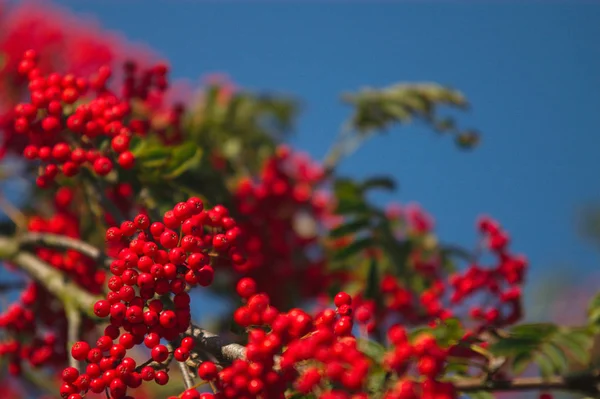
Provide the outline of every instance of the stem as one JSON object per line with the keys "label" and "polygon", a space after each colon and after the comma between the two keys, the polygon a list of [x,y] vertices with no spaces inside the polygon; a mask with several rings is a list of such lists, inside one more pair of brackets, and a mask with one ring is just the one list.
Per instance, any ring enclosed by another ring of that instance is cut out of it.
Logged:
{"label": "stem", "polygon": [[27,223],[27,218],[20,210],[7,200],[2,191],[0,191],[0,210],[16,225],[19,230],[25,230]]}
{"label": "stem", "polygon": [[209,332],[201,328],[192,325],[186,333],[194,337],[197,345],[214,356],[220,361],[230,363],[237,359],[245,359],[246,352],[246,348],[241,345],[233,343],[225,344],[219,335]]}
{"label": "stem", "polygon": [[186,391],[192,388],[194,384],[193,379],[185,363],[186,362],[178,362],[178,365],[182,374],[184,382],[185,387]]}
{"label": "stem", "polygon": [[564,376],[558,376],[545,378],[541,377],[523,377],[510,380],[490,380],[472,379],[458,380],[453,383],[457,390],[463,392],[490,391],[488,392],[511,391],[527,391],[531,390],[548,391],[552,390],[569,391],[576,391],[584,393],[591,396],[596,396],[600,391],[597,386],[600,382],[600,373],[597,369],[592,371]]}
{"label": "stem", "polygon": [[85,179],[84,183],[89,199],[92,200],[94,199],[98,201],[104,210],[108,211],[116,222],[118,226],[127,219],[125,217],[122,213],[112,201],[106,196],[102,186],[92,174],[84,169],[83,171]]}
{"label": "stem", "polygon": [[[78,341],[80,332],[81,324],[81,313],[72,303],[68,302],[65,305],[65,311],[67,319],[68,325],[67,353],[68,354],[70,353],[69,350],[74,343]],[[81,369],[78,361],[71,356],[69,356],[69,365],[75,368],[81,372]]]}
{"label": "stem", "polygon": [[330,175],[333,171],[341,159],[355,151],[359,146],[362,139],[355,134],[353,134],[353,130],[349,124],[344,126],[343,126],[336,139],[328,151],[323,161],[323,165],[326,175]]}
{"label": "stem", "polygon": [[44,233],[27,233],[20,237],[19,241],[22,246],[42,246],[50,248],[61,249],[66,250],[70,249],[78,252],[97,262],[102,264],[106,267],[110,266],[112,259],[108,258],[101,250],[94,246],[82,241],[68,237],[60,235]]}
{"label": "stem", "polygon": [[82,289],[75,283],[69,280],[59,271],[41,260],[31,253],[20,251],[18,241],[4,237],[0,237],[0,258],[12,263],[46,288],[46,290],[61,300],[63,304],[72,303],[74,307],[91,318],[97,318],[93,313],[93,307],[95,303],[99,298]]}

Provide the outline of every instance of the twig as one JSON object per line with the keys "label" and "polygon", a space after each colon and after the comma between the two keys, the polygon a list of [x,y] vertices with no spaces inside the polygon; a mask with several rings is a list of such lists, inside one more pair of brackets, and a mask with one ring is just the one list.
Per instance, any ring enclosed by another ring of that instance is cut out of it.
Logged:
{"label": "twig", "polygon": [[0,292],[4,292],[13,290],[17,290],[25,288],[27,286],[24,282],[20,281],[16,281],[18,282],[14,282],[0,283]]}
{"label": "twig", "polygon": [[194,384],[192,377],[185,363],[186,362],[177,362],[183,377],[185,388],[187,390],[192,388]]}
{"label": "twig", "polygon": [[524,391],[533,390],[548,391],[552,390],[571,391],[576,391],[584,393],[588,395],[595,396],[600,393],[598,386],[600,379],[599,371],[593,371],[564,376],[558,376],[545,378],[541,377],[524,377],[507,380],[490,380],[472,379],[458,380],[453,383],[457,390],[462,392],[491,391]]}
{"label": "twig", "polygon": [[44,233],[26,233],[20,237],[19,241],[22,246],[42,246],[50,248],[61,249],[65,250],[70,249],[76,251],[97,262],[102,264],[106,267],[110,266],[112,259],[108,258],[100,249],[83,241],[60,235]]}
{"label": "twig", "polygon": [[230,363],[237,359],[245,359],[246,353],[246,348],[241,345],[233,343],[225,344],[220,336],[193,325],[191,325],[186,334],[190,335],[195,339],[196,345],[200,347],[214,356],[220,361],[224,361]]}
{"label": "twig", "polygon": [[0,191],[0,210],[16,225],[19,230],[24,230],[27,225],[27,218],[20,210],[7,200],[2,191]]}
{"label": "twig", "polygon": [[84,170],[85,183],[84,182],[87,193],[90,200],[96,199],[104,209],[106,211],[110,214],[118,225],[119,225],[126,220],[125,216],[122,213],[117,207],[105,194],[102,186],[98,182],[94,176],[89,172]]}
{"label": "twig", "polygon": [[22,270],[65,304],[70,302],[81,312],[92,318],[96,318],[93,312],[93,307],[95,303],[99,298],[82,289],[75,283],[67,279],[63,273],[44,262],[34,255],[20,250],[18,240],[0,237],[0,258],[13,264]]}
{"label": "twig", "polygon": [[[78,341],[80,332],[81,324],[81,314],[79,310],[71,302],[65,303],[65,311],[68,324],[67,352],[69,355],[69,351],[73,344]],[[80,371],[80,367],[78,361],[71,356],[69,356],[69,365],[75,368]]]}

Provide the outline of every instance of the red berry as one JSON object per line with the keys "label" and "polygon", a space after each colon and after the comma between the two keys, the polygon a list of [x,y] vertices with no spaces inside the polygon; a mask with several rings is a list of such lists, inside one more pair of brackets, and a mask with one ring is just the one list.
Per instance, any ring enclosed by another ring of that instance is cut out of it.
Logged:
{"label": "red berry", "polygon": [[350,295],[344,292],[339,292],[334,298],[334,303],[336,307],[340,307],[343,305],[350,305],[352,301],[352,299]]}
{"label": "red berry", "polygon": [[236,286],[236,290],[239,296],[246,299],[250,297],[255,294],[257,290],[257,286],[255,280],[251,278],[247,277],[239,280]]}
{"label": "red berry", "polygon": [[162,362],[166,360],[168,358],[169,352],[166,346],[159,344],[152,348],[151,355],[152,359],[156,361],[157,362]]}
{"label": "red berry", "polygon": [[218,370],[216,366],[213,362],[208,361],[204,361],[198,368],[198,375],[201,379],[211,381],[209,380],[214,380],[217,376]]}
{"label": "red berry", "polygon": [[81,341],[79,341],[74,344],[71,349],[71,354],[73,358],[80,361],[85,360],[90,350],[90,346],[87,342]]}
{"label": "red berry", "polygon": [[109,158],[105,157],[100,157],[95,160],[93,164],[93,168],[95,173],[101,176],[105,176],[106,175],[112,171],[113,167],[112,161]]}

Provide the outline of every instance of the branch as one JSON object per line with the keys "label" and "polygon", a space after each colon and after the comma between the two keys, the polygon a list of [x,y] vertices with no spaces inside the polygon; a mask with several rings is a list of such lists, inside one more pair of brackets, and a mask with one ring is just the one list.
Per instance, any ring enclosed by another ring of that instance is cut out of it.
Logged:
{"label": "branch", "polygon": [[189,371],[185,362],[178,362],[179,367],[183,377],[185,388],[187,390],[193,387],[194,384],[192,376]]}
{"label": "branch", "polygon": [[90,200],[95,199],[102,207],[106,211],[113,217],[118,226],[127,219],[123,214],[118,208],[113,201],[112,201],[107,197],[101,184],[87,169],[83,169],[84,183],[84,188]]}
{"label": "branch", "polygon": [[76,251],[97,262],[102,264],[106,267],[110,267],[112,260],[105,255],[101,250],[94,246],[80,240],[60,235],[45,233],[26,233],[19,238],[19,243],[23,246],[42,246],[50,248],[66,250],[70,249]]}
{"label": "branch", "polygon": [[591,396],[595,396],[599,394],[600,370],[592,370],[594,371],[585,372],[564,376],[558,376],[545,378],[541,377],[527,377],[517,378],[510,380],[490,380],[472,379],[458,380],[453,383],[457,390],[463,392],[490,391],[520,391],[537,390],[544,391],[548,390],[575,391],[581,392]]}
{"label": "branch", "polygon": [[[67,346],[67,353],[71,353],[69,351],[73,344],[79,340],[80,329],[82,320],[81,319],[81,314],[77,308],[70,302],[64,304],[67,321],[68,325]],[[71,356],[69,356],[69,365],[81,371],[79,364],[77,360]]]}
{"label": "branch", "polygon": [[20,251],[18,240],[11,239],[4,237],[0,237],[0,259],[3,259],[15,265],[26,273],[33,279],[40,283],[48,291],[59,299],[64,304],[72,303],[74,307],[91,318],[97,318],[93,312],[93,307],[95,303],[99,298],[82,289],[75,283],[66,278],[61,272],[46,263],[31,253]]}
{"label": "branch", "polygon": [[237,359],[245,359],[246,353],[246,348],[241,345],[233,343],[225,344],[220,336],[193,325],[191,325],[186,334],[191,335],[195,340],[197,346],[216,357],[220,361],[231,363]]}

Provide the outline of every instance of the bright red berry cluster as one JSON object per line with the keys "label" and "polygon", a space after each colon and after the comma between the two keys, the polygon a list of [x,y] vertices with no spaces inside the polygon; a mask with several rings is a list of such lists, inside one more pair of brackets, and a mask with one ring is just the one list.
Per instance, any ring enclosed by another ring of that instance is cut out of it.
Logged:
{"label": "bright red berry cluster", "polygon": [[[325,274],[325,261],[318,251],[318,240],[323,220],[327,218],[330,211],[328,197],[315,189],[324,176],[322,167],[304,155],[293,153],[287,146],[279,146],[275,155],[266,161],[257,182],[247,179],[240,181],[235,193],[236,210],[239,214],[240,229],[253,233],[245,237],[242,246],[247,256],[247,262],[238,266],[236,270],[254,278],[261,291],[268,293],[274,304],[281,305],[291,300],[290,295],[294,293],[301,298],[313,297],[322,291],[336,275]],[[312,249],[318,255],[309,259],[301,255]],[[282,283],[272,284],[273,278]],[[288,282],[294,286],[287,286]]]}
{"label": "bright red berry cluster", "polygon": [[[165,370],[170,356],[183,363],[189,358],[194,342],[191,338],[182,336],[190,326],[190,297],[186,289],[196,286],[208,286],[213,282],[215,260],[222,257],[238,262],[245,261],[236,248],[239,229],[224,206],[216,206],[208,210],[203,210],[203,204],[198,198],[190,198],[165,213],[162,222],[152,222],[147,215],[139,214],[131,221],[125,221],[118,227],[111,227],[105,232],[108,245],[121,247],[117,257],[110,266],[111,276],[108,281],[108,292],[106,299],[98,301],[94,307],[94,313],[100,318],[109,318],[110,323],[94,347],[83,341],[75,344],[70,352],[74,359],[88,362],[85,374],[78,375],[74,369],[65,369],[61,396],[71,399],[78,399],[82,393],[89,391],[98,393],[108,389],[112,398],[118,399],[125,398],[128,388],[137,388],[145,381],[153,381],[161,385],[168,383],[169,376]],[[139,365],[126,353],[136,345],[143,345],[150,350],[151,359],[160,364],[165,363],[163,369]]]}
{"label": "bright red berry cluster", "polygon": [[[136,63],[127,63],[122,97],[114,94],[107,85],[113,70],[105,65],[90,79],[79,78],[72,74],[63,75],[56,73],[44,74],[37,64],[37,54],[32,50],[28,50],[18,68],[18,73],[27,78],[30,95],[29,102],[18,104],[15,108],[14,130],[19,134],[26,136],[28,145],[23,149],[23,155],[27,160],[40,160],[40,173],[36,182],[39,187],[46,188],[61,174],[67,177],[75,176],[85,166],[101,177],[112,172],[116,162],[123,170],[134,168],[135,157],[130,150],[131,140],[135,135],[142,136],[146,135],[150,126],[150,120],[137,118],[132,113],[132,100],[149,101],[156,97],[160,98],[168,86],[166,76],[168,69],[162,64],[138,74]],[[183,108],[178,105],[170,115],[167,125],[158,130],[164,139],[170,143],[177,142],[180,138],[179,123]],[[90,89],[96,95],[88,101],[81,101]]]}
{"label": "bright red berry cluster", "polygon": [[[438,381],[437,378],[443,374],[449,350],[445,348],[440,347],[433,336],[426,333],[417,336],[411,343],[408,338],[406,330],[400,325],[394,325],[388,330],[387,337],[393,349],[385,355],[384,364],[387,370],[394,373],[398,378],[394,386],[384,397],[388,399],[452,399],[458,397],[454,387],[451,383]],[[410,377],[411,370],[419,378]]]}
{"label": "bright red berry cluster", "polygon": [[[201,378],[213,381],[222,398],[281,398],[291,385],[302,393],[308,393],[319,387],[324,398],[350,398],[352,393],[352,398],[366,398],[365,383],[371,361],[358,349],[356,340],[352,335],[353,324],[351,298],[347,293],[339,293],[334,300],[337,310],[325,309],[313,317],[301,309],[295,308],[287,312],[281,312],[271,305],[269,297],[266,293],[256,293],[256,282],[245,277],[236,286],[245,303],[234,313],[234,321],[249,330],[246,358],[234,361],[232,365],[218,372],[213,363],[204,361],[197,371]],[[339,389],[331,389],[329,384],[340,385]]]}

